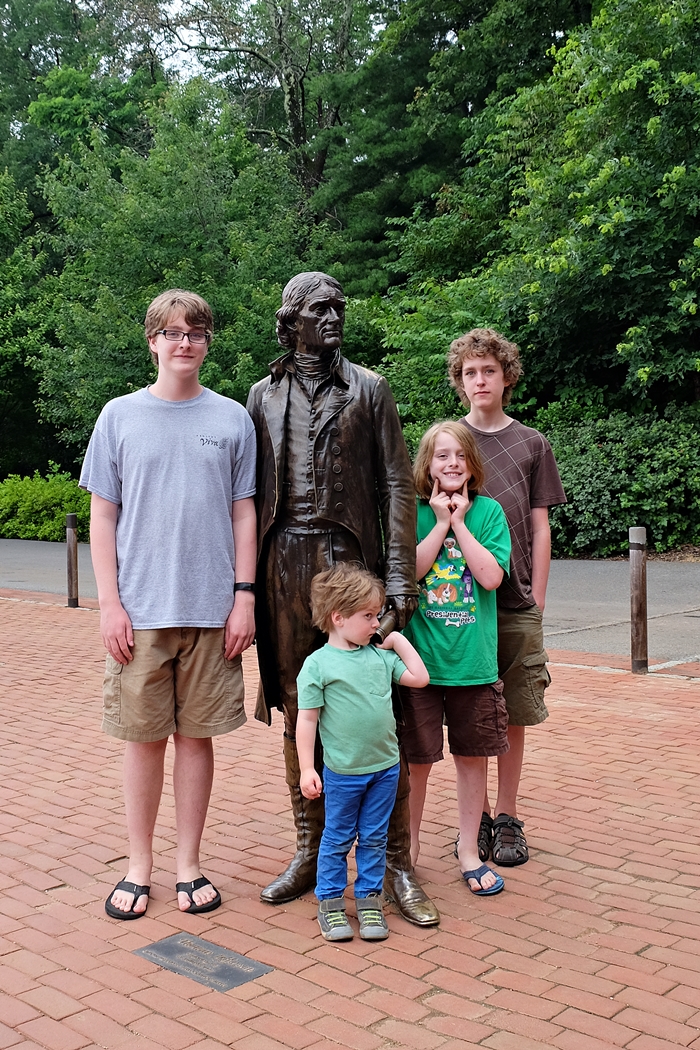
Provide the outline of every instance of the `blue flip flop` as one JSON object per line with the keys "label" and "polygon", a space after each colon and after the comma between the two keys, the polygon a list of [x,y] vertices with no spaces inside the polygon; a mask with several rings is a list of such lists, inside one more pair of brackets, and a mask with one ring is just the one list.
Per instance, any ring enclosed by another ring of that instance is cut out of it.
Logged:
{"label": "blue flip flop", "polygon": [[[475,895],[494,895],[500,893],[504,888],[505,884],[503,878],[491,869],[487,864],[483,864],[477,869],[462,872],[462,876],[469,887],[470,891]],[[470,878],[476,880],[480,885],[482,877],[489,872],[495,875],[497,880],[493,886],[487,889],[481,889],[475,890],[470,887],[468,881]]]}

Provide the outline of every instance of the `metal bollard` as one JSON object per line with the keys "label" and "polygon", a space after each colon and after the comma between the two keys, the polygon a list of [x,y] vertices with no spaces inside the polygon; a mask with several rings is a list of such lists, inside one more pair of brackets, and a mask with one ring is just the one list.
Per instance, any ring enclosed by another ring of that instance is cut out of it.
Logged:
{"label": "metal bollard", "polygon": [[647,590],[646,564],[647,560],[646,529],[642,527],[630,527],[629,533],[630,589],[631,613],[631,669],[634,674],[648,674]]}
{"label": "metal bollard", "polygon": [[78,593],[78,552],[77,529],[77,514],[69,512],[66,516],[67,569],[67,581],[68,599],[67,604],[69,608],[79,608]]}

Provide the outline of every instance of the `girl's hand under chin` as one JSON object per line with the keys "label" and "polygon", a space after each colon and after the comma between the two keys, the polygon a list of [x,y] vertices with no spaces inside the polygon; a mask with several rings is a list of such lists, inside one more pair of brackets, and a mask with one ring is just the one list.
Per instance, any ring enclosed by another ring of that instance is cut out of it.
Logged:
{"label": "girl's hand under chin", "polygon": [[440,490],[437,478],[434,482],[432,493],[429,503],[435,514],[438,523],[449,526],[454,508],[451,496]]}
{"label": "girl's hand under chin", "polygon": [[472,504],[468,494],[468,482],[464,482],[461,490],[452,494],[450,504],[450,524],[454,527],[455,523],[463,523],[464,519]]}

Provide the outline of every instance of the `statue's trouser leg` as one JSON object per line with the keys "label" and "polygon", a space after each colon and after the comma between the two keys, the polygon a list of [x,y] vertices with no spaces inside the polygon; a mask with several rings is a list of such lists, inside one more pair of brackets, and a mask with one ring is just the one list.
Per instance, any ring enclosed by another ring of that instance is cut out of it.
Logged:
{"label": "statue's trouser leg", "polygon": [[261,899],[269,903],[280,904],[293,900],[314,888],[316,881],[317,855],[324,824],[324,805],[323,796],[317,799],[304,798],[299,785],[300,773],[296,743],[285,734],[283,741],[287,784],[289,789],[293,815],[296,829],[296,850],[292,860],[283,873],[261,892]]}
{"label": "statue's trouser leg", "polygon": [[440,920],[438,909],[425,893],[416,879],[410,856],[410,826],[409,803],[410,786],[407,761],[401,752],[401,770],[396,799],[390,822],[388,836],[386,873],[384,883],[384,889],[387,899],[393,901],[404,918],[416,925],[423,926],[437,925]]}
{"label": "statue's trouser leg", "polygon": [[[261,892],[261,900],[275,904],[286,903],[314,889],[316,879],[316,860],[324,823],[323,797],[313,800],[305,799],[300,788],[300,769],[296,746],[297,693],[296,679],[307,656],[325,643],[325,636],[312,626],[309,599],[312,577],[334,563],[334,549],[342,544],[334,543],[335,533],[303,533],[281,529],[272,536],[267,560],[266,593],[271,638],[284,714],[284,740],[285,772],[297,834],[295,854],[286,870]],[[322,749],[317,735],[315,757],[316,770],[321,773],[323,764]]]}

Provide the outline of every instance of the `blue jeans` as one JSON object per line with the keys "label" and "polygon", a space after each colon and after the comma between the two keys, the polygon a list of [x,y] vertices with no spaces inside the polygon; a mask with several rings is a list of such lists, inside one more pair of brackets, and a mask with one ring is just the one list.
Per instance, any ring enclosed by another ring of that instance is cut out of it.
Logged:
{"label": "blue jeans", "polygon": [[325,825],[319,849],[316,895],[319,900],[343,897],[347,884],[347,856],[357,838],[356,854],[357,878],[354,886],[355,898],[367,898],[371,893],[381,893],[385,872],[388,825],[396,796],[400,767],[399,763],[389,768],[371,774],[352,775],[337,774],[324,765],[323,779],[325,798]]}

